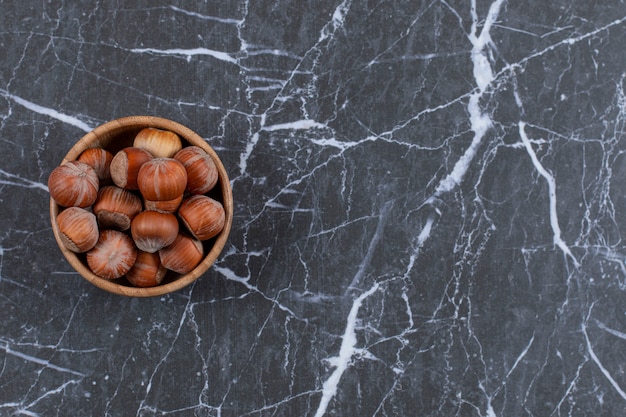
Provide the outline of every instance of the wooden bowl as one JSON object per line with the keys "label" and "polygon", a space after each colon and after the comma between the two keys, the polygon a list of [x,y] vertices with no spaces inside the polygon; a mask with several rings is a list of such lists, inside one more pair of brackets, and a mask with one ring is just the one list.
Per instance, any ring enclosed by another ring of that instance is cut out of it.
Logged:
{"label": "wooden bowl", "polygon": [[135,136],[142,128],[151,127],[167,130],[177,133],[183,142],[183,146],[195,145],[205,150],[215,162],[219,175],[217,185],[207,194],[223,204],[225,212],[225,222],[223,230],[215,237],[203,242],[205,257],[189,274],[182,275],[169,271],[160,285],[152,287],[141,288],[132,286],[125,278],[110,280],[99,277],[92,272],[87,265],[84,254],[78,254],[66,249],[62,242],[56,220],[57,215],[63,210],[54,200],[50,198],[50,213],[53,232],[59,248],[72,267],[83,277],[97,287],[116,294],[133,297],[145,297],[158,296],[176,291],[192,283],[209,269],[223,249],[229,234],[232,222],[233,210],[232,191],[227,173],[221,161],[213,149],[198,135],[187,127],[173,121],[161,118],[148,116],[132,116],[114,120],[99,126],[81,138],[69,151],[61,163],[77,159],[86,148],[100,147],[108,150],[115,155],[117,151],[132,145]]}

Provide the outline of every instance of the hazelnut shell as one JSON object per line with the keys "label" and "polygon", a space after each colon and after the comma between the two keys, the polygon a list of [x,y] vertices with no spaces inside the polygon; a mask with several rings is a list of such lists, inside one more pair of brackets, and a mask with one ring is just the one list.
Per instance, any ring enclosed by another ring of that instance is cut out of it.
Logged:
{"label": "hazelnut shell", "polygon": [[110,169],[110,165],[114,155],[110,152],[102,148],[89,148],[81,153],[77,160],[85,163],[91,166],[95,171],[101,183],[110,183],[111,179]]}
{"label": "hazelnut shell", "polygon": [[225,222],[225,212],[221,203],[207,196],[201,195],[194,195],[185,199],[182,203],[178,211],[178,215],[182,222],[190,233],[196,238],[200,240],[207,240],[217,235],[223,229]]}
{"label": "hazelnut shell", "polygon": [[167,272],[166,268],[162,266],[158,253],[151,253],[139,250],[137,256],[136,260],[133,266],[126,274],[126,279],[133,285],[137,287],[152,287],[160,284]]}
{"label": "hazelnut shell", "polygon": [[170,131],[149,127],[143,129],[138,133],[133,142],[133,146],[136,147],[141,148],[151,153],[154,158],[172,158],[178,151],[182,149],[182,143],[178,135]]}
{"label": "hazelnut shell", "polygon": [[55,201],[61,206],[66,207],[71,207],[75,206],[84,208],[92,205],[96,200],[99,187],[99,180],[96,171],[86,163],[78,161],[69,161],[64,164],[57,167],[52,171],[48,179],[48,186],[51,197]]}
{"label": "hazelnut shell", "polygon": [[172,158],[155,158],[150,161],[146,162],[139,170],[137,179],[138,187],[144,199],[152,201],[167,201],[176,199],[184,193],[187,182],[187,174],[183,165],[178,161]]}
{"label": "hazelnut shell", "polygon": [[98,193],[98,197],[93,206],[93,211],[101,228],[112,228],[118,230],[128,230],[134,217],[142,211],[142,204],[141,199],[130,191],[116,186],[103,186]]}
{"label": "hazelnut shell", "polygon": [[178,222],[175,215],[168,213],[162,213],[154,211],[143,211],[136,216],[131,223],[131,235],[137,247],[146,252],[153,253],[170,244],[176,239],[179,231]]}
{"label": "hazelnut shell", "polygon": [[202,243],[198,240],[185,234],[179,233],[175,240],[168,246],[160,250],[159,253],[162,265],[168,269],[180,274],[186,274],[192,271],[201,261],[204,255]]}
{"label": "hazelnut shell", "polygon": [[192,194],[204,194],[211,190],[216,184],[218,180],[218,171],[215,163],[208,153],[198,146],[189,146],[177,152],[174,158],[182,163],[187,172],[187,191]]}
{"label": "hazelnut shell", "polygon": [[63,243],[65,247],[74,252],[79,253],[85,252],[93,248],[97,243],[99,236],[99,232],[96,217],[93,213],[85,209],[78,207],[71,207],[64,210],[57,216],[56,220]]}
{"label": "hazelnut shell", "polygon": [[178,209],[183,199],[184,195],[180,195],[180,196],[172,200],[157,201],[145,200],[143,201],[145,210],[157,211],[164,213],[175,213]]}
{"label": "hazelnut shell", "polygon": [[137,176],[140,169],[143,164],[149,161],[153,158],[150,153],[143,149],[132,147],[127,147],[116,153],[111,162],[110,167],[111,178],[115,184],[119,187],[131,190],[138,190],[137,180]]}
{"label": "hazelnut shell", "polygon": [[130,236],[122,232],[114,230],[102,230],[97,243],[86,255],[87,264],[93,273],[102,278],[110,280],[120,278],[128,272],[135,262],[137,255],[137,250]]}

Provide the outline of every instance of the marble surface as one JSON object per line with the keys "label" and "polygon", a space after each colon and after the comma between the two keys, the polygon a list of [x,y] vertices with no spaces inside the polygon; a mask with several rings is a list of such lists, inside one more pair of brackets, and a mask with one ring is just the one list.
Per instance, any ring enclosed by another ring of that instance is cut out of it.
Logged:
{"label": "marble surface", "polygon": [[[626,242],[626,177],[626,6],[623,1],[459,1],[244,1],[28,2],[0,1],[0,312],[0,415],[73,416],[617,416],[626,410]],[[231,237],[214,267],[194,284],[173,294],[150,299],[124,298],[100,290],[75,273],[55,245],[48,213],[47,176],[76,140],[96,126],[114,118],[139,114],[158,115],[188,125],[214,146],[229,172],[236,203]]]}

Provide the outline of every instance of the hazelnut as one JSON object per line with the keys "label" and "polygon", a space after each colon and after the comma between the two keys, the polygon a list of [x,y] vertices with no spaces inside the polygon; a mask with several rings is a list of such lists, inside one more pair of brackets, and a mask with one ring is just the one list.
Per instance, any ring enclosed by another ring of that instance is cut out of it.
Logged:
{"label": "hazelnut", "polygon": [[137,287],[150,287],[158,285],[161,283],[168,270],[162,265],[158,254],[141,251],[138,251],[136,260],[132,268],[126,273],[126,277],[131,284]]}
{"label": "hazelnut", "polygon": [[205,150],[197,146],[193,145],[185,148],[176,153],[174,158],[182,163],[186,170],[188,178],[187,183],[187,191],[193,194],[205,194],[214,187],[218,180],[218,170],[213,160]]}
{"label": "hazelnut", "polygon": [[182,203],[179,209],[178,214],[182,222],[193,236],[200,240],[207,240],[219,234],[223,228],[225,223],[225,212],[221,203],[207,196],[201,195],[194,195],[185,199]]}
{"label": "hazelnut", "polygon": [[179,137],[176,133],[170,131],[149,127],[141,130],[136,136],[132,145],[135,147],[141,148],[151,153],[152,156],[156,158],[172,158],[182,147],[182,143]]}
{"label": "hazelnut", "polygon": [[175,213],[178,209],[183,199],[184,195],[180,195],[179,197],[172,200],[156,201],[144,200],[144,206],[146,210],[151,210],[166,213]]}
{"label": "hazelnut", "polygon": [[187,183],[187,174],[183,165],[178,161],[172,158],[154,158],[143,165],[139,171],[137,181],[140,192],[145,199],[151,201],[166,201],[175,199],[183,194]]}
{"label": "hazelnut", "polygon": [[137,247],[146,252],[153,253],[170,244],[175,240],[179,230],[178,222],[175,215],[168,213],[162,213],[154,211],[143,211],[135,217],[131,223],[131,235]]}
{"label": "hazelnut", "polygon": [[98,241],[94,248],[87,252],[86,259],[89,267],[93,273],[102,278],[111,280],[119,278],[128,272],[135,262],[137,255],[137,250],[131,238],[122,232],[114,230],[105,230],[100,232]]}
{"label": "hazelnut", "polygon": [[98,241],[99,233],[95,215],[89,211],[85,209],[77,207],[70,207],[58,214],[56,220],[62,241],[65,247],[70,250],[77,253],[85,252],[93,248]]}
{"label": "hazelnut", "polygon": [[103,228],[112,228],[123,231],[129,229],[133,218],[142,211],[142,203],[139,197],[128,190],[111,185],[102,187],[98,193],[98,197],[93,207],[93,211],[97,218],[99,225]]}
{"label": "hazelnut", "polygon": [[181,233],[179,233],[175,240],[168,246],[160,250],[158,250],[162,265],[168,269],[180,274],[186,274],[192,271],[201,261],[203,257],[203,247],[201,242],[196,239]]}
{"label": "hazelnut", "polygon": [[75,206],[84,208],[92,205],[96,200],[99,187],[99,181],[95,170],[90,166],[83,162],[77,161],[69,161],[55,168],[51,173],[48,180],[48,186],[51,197],[59,205],[65,207],[71,207]]}
{"label": "hazelnut", "polygon": [[152,159],[152,155],[148,152],[146,150],[134,147],[128,147],[116,153],[111,162],[110,167],[110,171],[113,182],[119,187],[131,190],[137,190],[137,175],[142,165]]}
{"label": "hazelnut", "polygon": [[85,163],[91,166],[95,171],[101,183],[106,183],[111,181],[110,166],[113,157],[112,153],[102,148],[89,148],[81,153],[77,160]]}

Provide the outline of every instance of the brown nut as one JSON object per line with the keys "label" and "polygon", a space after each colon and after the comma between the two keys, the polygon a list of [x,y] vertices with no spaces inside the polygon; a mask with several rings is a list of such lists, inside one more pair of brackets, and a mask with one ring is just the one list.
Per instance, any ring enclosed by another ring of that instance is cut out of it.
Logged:
{"label": "brown nut", "polygon": [[96,200],[99,187],[99,181],[95,170],[90,166],[83,162],[77,161],[69,161],[64,164],[57,167],[52,171],[48,179],[48,184],[49,192],[53,200],[62,207],[71,207],[75,206],[84,208],[92,205]]}
{"label": "brown nut", "polygon": [[110,167],[110,171],[113,182],[119,187],[131,190],[137,190],[137,176],[140,169],[143,164],[149,161],[153,158],[150,153],[143,149],[132,147],[128,147],[116,153],[111,162]]}
{"label": "brown nut", "polygon": [[221,203],[207,196],[201,195],[194,195],[185,199],[182,203],[179,209],[178,214],[182,222],[191,234],[196,238],[200,240],[207,240],[219,234],[223,228],[225,223],[225,211]]}
{"label": "brown nut", "polygon": [[176,199],[183,194],[187,183],[187,174],[183,165],[178,161],[172,158],[154,158],[143,165],[139,171],[137,180],[139,189],[144,199],[151,201],[167,201]]}
{"label": "brown nut", "polygon": [[111,228],[123,231],[129,229],[133,218],[142,211],[142,203],[140,197],[125,189],[113,185],[102,187],[98,193],[98,197],[93,206],[93,211],[101,228]]}
{"label": "brown nut", "polygon": [[126,273],[126,277],[131,284],[137,287],[150,287],[158,285],[161,283],[168,270],[162,265],[158,254],[141,251],[138,251],[136,260],[132,268]]}
{"label": "brown nut", "polygon": [[142,148],[151,153],[154,158],[172,158],[182,147],[182,143],[179,137],[176,133],[169,131],[151,127],[148,127],[141,130],[136,136],[133,143],[134,147]]}
{"label": "brown nut", "polygon": [[141,250],[146,252],[153,253],[170,244],[175,240],[179,230],[178,222],[175,215],[168,213],[162,213],[154,211],[143,211],[135,217],[131,223],[131,235],[137,247]]}
{"label": "brown nut", "polygon": [[179,197],[172,200],[156,201],[144,200],[144,204],[145,210],[149,210],[156,211],[164,213],[175,213],[178,209],[183,199],[184,195],[180,195]]}
{"label": "brown nut", "polygon": [[203,247],[201,242],[196,239],[181,233],[179,233],[173,243],[159,251],[159,255],[161,260],[162,265],[168,269],[181,274],[186,274],[192,271],[201,261],[203,257]]}
{"label": "brown nut", "polygon": [[102,278],[111,280],[119,278],[127,273],[133,265],[137,256],[137,250],[131,238],[122,232],[114,230],[105,230],[100,232],[98,241],[94,248],[87,252],[86,259],[89,267],[93,273]]}
{"label": "brown nut", "polygon": [[95,171],[101,183],[106,183],[111,181],[110,166],[113,157],[112,153],[102,148],[89,148],[81,153],[77,160],[85,163],[91,166]]}
{"label": "brown nut", "polygon": [[218,170],[213,160],[207,152],[198,146],[193,145],[185,148],[176,153],[174,158],[181,162],[187,171],[187,191],[193,194],[205,194],[214,187],[218,180]]}
{"label": "brown nut", "polygon": [[62,242],[66,248],[74,252],[79,253],[85,252],[93,248],[97,243],[99,236],[98,226],[96,220],[96,216],[92,213],[82,208],[76,207],[70,207],[59,213],[56,219]]}

